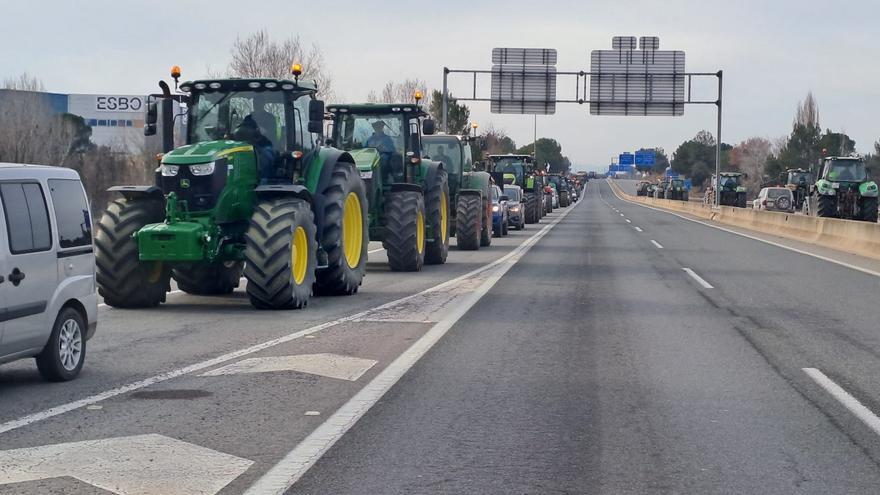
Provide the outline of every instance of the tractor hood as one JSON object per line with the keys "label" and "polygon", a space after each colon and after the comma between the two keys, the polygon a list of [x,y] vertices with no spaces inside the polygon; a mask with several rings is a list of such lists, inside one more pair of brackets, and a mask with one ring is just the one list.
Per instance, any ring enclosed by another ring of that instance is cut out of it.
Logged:
{"label": "tractor hood", "polygon": [[187,165],[207,163],[220,159],[232,153],[246,151],[252,151],[253,147],[246,142],[227,140],[220,141],[209,141],[180,147],[165,154],[162,158],[162,164],[175,165]]}
{"label": "tractor hood", "polygon": [[365,148],[348,151],[353,158],[359,171],[364,172],[372,170],[378,164],[380,157],[378,150],[374,148]]}

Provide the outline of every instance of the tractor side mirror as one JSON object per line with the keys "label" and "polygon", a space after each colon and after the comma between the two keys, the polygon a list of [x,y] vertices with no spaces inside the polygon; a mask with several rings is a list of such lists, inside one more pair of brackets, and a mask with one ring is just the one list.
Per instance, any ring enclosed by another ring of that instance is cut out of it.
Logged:
{"label": "tractor side mirror", "polygon": [[434,119],[425,119],[422,123],[422,131],[424,135],[433,135],[436,130],[436,125]]}
{"label": "tractor side mirror", "polygon": [[158,110],[156,102],[148,102],[145,118],[144,135],[147,136],[152,136],[156,134],[157,130],[156,126],[158,119]]}
{"label": "tractor side mirror", "polygon": [[321,100],[311,100],[309,103],[309,116],[308,131],[311,133],[315,133],[319,134],[323,133],[323,126],[325,110],[325,103]]}

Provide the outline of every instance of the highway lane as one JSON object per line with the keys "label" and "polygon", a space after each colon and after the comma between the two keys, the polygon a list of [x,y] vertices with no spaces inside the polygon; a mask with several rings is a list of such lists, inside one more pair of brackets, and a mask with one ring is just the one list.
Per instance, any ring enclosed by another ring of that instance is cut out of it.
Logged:
{"label": "highway lane", "polygon": [[[870,302],[878,281],[861,273],[730,234],[617,200],[605,183],[593,181],[583,205],[507,274],[412,371],[291,489],[292,493],[876,493],[880,487],[876,448],[878,436],[800,369],[815,366],[850,387],[859,377],[859,397],[876,411],[874,346],[876,313]],[[830,294],[850,286],[858,295],[846,303],[828,293],[817,298],[816,280],[828,280]]]}

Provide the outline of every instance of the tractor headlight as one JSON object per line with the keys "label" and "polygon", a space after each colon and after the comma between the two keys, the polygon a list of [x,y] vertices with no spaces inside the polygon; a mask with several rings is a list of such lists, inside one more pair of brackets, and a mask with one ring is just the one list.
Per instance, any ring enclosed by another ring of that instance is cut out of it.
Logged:
{"label": "tractor headlight", "polygon": [[175,165],[167,165],[163,164],[160,168],[162,176],[167,177],[172,177],[177,176],[179,170],[179,166]]}
{"label": "tractor headlight", "polygon": [[510,210],[513,212],[519,212],[520,208],[519,206],[515,206],[510,208]]}
{"label": "tractor headlight", "polygon": [[215,163],[213,162],[205,164],[191,165],[189,167],[191,173],[195,176],[205,176],[213,174],[215,169]]}
{"label": "tractor headlight", "polygon": [[500,211],[500,206],[496,205],[494,205],[492,209],[494,213]]}

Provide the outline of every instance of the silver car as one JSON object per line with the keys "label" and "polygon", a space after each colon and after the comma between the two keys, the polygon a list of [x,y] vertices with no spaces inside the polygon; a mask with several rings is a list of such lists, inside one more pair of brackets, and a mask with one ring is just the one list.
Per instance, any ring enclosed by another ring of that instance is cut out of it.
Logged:
{"label": "silver car", "polygon": [[95,333],[97,322],[97,300],[95,276],[95,258],[92,242],[92,225],[88,202],[79,176],[75,171],[64,168],[0,163],[0,291],[0,364],[23,358],[33,357],[42,376],[49,381],[65,381],[75,378],[82,368],[86,353],[86,342]]}
{"label": "silver car", "polygon": [[757,210],[774,211],[794,213],[794,198],[791,190],[784,187],[766,187],[760,190],[758,197],[753,202],[753,208]]}

